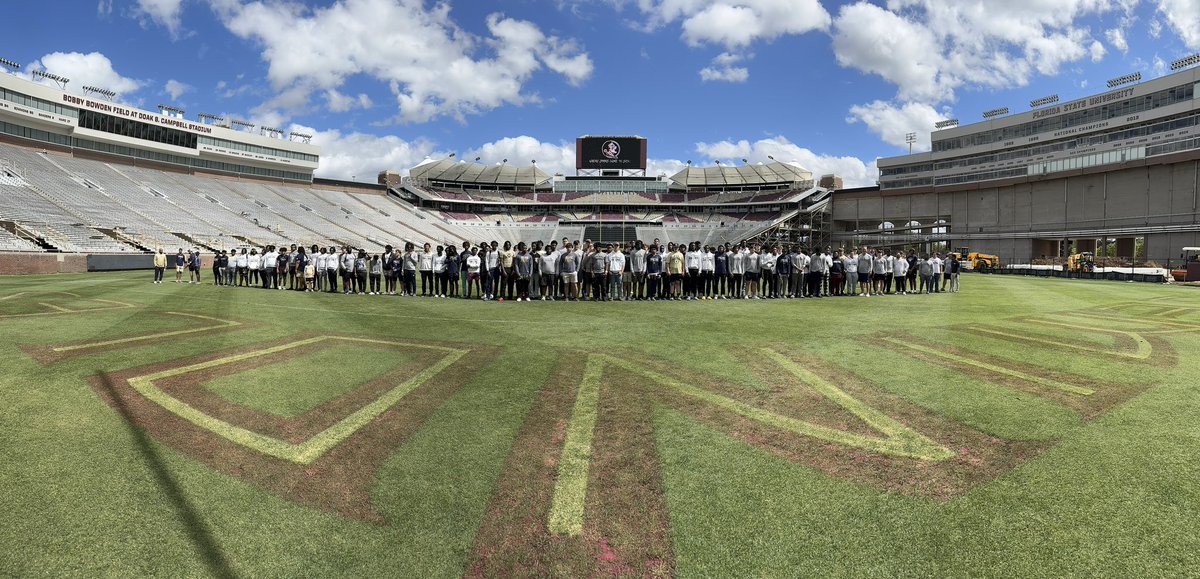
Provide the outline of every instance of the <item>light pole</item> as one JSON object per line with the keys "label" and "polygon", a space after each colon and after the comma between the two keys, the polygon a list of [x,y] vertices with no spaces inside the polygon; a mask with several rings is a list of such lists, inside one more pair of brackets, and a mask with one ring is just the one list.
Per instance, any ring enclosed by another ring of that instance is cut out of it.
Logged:
{"label": "light pole", "polygon": [[911,154],[913,145],[917,139],[917,135],[914,131],[906,134],[905,139],[909,149],[909,154]]}

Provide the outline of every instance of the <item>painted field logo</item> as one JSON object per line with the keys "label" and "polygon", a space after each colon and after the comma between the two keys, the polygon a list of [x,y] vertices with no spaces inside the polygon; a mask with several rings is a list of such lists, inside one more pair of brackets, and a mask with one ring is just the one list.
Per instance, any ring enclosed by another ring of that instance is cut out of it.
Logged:
{"label": "painted field logo", "polygon": [[[1032,441],[1005,440],[970,427],[908,401],[855,374],[796,348],[778,344],[752,352],[750,368],[771,390],[758,398],[745,391],[675,367],[667,368],[648,361],[599,354],[565,358],[517,438],[476,541],[476,553],[469,574],[670,575],[674,569],[669,520],[655,439],[656,421],[680,414],[789,460],[841,478],[905,494],[948,500],[1013,468],[1058,442],[1054,440]],[[924,364],[949,370],[967,378],[1049,399],[1077,411],[1086,422],[1153,386],[1144,382],[1109,382],[1034,363],[995,355],[1004,345],[976,346],[982,336],[1086,357],[1094,364],[1175,364],[1176,356],[1165,335],[1200,332],[1200,325],[1162,317],[1200,312],[1159,305],[1151,311],[1131,310],[1137,317],[1087,312],[1062,312],[1038,318],[1010,319],[983,326],[945,328],[948,342],[971,347],[948,347],[907,334],[874,335],[867,340]]]}
{"label": "painted field logo", "polygon": [[[370,502],[370,486],[376,469],[437,408],[475,373],[459,362],[470,353],[475,363],[481,362],[480,352],[430,343],[336,335],[310,335],[202,357],[103,374],[93,380],[97,391],[126,417],[162,441],[216,469],[247,480],[296,501],[353,518],[384,522]],[[342,370],[348,360],[370,370],[355,372]]]}

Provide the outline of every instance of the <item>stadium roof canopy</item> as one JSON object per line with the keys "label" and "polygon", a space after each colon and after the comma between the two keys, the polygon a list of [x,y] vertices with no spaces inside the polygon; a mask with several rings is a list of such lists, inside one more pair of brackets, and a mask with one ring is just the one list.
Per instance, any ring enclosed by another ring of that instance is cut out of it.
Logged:
{"label": "stadium roof canopy", "polygon": [[458,162],[448,159],[420,164],[410,170],[410,178],[417,181],[451,184],[490,185],[509,187],[538,187],[550,181],[552,176],[534,166],[520,167],[506,164],[500,165],[487,165],[462,161]]}
{"label": "stadium roof canopy", "polygon": [[734,166],[721,165],[710,167],[696,167],[690,166],[670,177],[673,181],[688,188],[697,187],[730,186],[746,186],[802,182],[813,181],[812,173],[804,168],[781,162],[772,162],[765,164]]}

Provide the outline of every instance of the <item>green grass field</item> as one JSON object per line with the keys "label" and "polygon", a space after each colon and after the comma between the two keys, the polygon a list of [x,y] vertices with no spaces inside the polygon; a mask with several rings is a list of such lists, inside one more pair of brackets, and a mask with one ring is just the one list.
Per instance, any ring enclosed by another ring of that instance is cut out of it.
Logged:
{"label": "green grass field", "polygon": [[1192,287],[967,275],[961,293],[924,296],[745,302],[521,304],[314,294],[151,283],[146,273],[0,278],[0,449],[0,576],[647,576],[1195,576],[1200,566],[1200,294]]}

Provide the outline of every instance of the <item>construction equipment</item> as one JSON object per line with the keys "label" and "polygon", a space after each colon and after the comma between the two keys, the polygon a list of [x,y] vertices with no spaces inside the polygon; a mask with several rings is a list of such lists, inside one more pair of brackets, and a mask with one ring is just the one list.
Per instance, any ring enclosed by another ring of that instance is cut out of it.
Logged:
{"label": "construction equipment", "polygon": [[967,264],[973,269],[982,272],[986,272],[1000,267],[1000,259],[998,256],[976,252],[971,252],[966,246],[951,254],[957,259]]}
{"label": "construction equipment", "polygon": [[1183,269],[1172,270],[1172,275],[1176,281],[1193,282],[1200,282],[1200,247],[1184,247],[1180,256],[1184,263]]}
{"label": "construction equipment", "polygon": [[1069,256],[1067,262],[1067,271],[1077,273],[1090,273],[1094,272],[1095,266],[1095,258],[1093,252],[1082,252],[1080,253],[1074,253]]}

